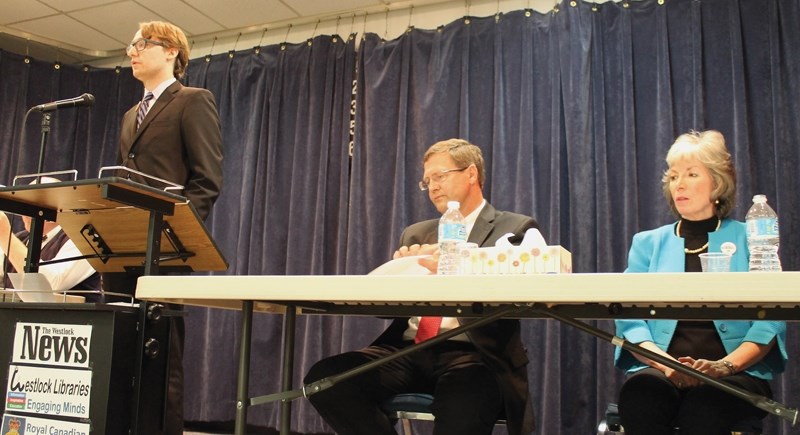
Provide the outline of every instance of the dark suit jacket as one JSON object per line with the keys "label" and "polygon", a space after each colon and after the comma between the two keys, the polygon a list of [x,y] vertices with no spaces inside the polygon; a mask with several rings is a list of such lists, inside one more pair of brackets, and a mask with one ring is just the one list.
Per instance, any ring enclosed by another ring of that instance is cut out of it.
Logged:
{"label": "dark suit jacket", "polygon": [[[167,88],[153,104],[137,131],[135,123],[138,104],[129,110],[123,117],[118,164],[182,185],[186,188],[180,193],[188,198],[202,219],[206,219],[220,191],[222,183],[222,143],[219,118],[213,95],[206,89],[186,87],[176,81]],[[144,184],[162,187],[159,183],[134,175],[130,179]]]}
{"label": "dark suit jacket", "polygon": [[[137,130],[136,125],[136,115],[138,104],[129,110],[123,117],[118,164],[169,181],[183,185],[185,189],[179,193],[186,197],[194,207],[201,219],[205,220],[221,190],[223,152],[219,117],[214,97],[208,90],[183,86],[180,82],[175,82],[166,88],[150,109]],[[176,332],[170,335],[168,346],[169,364],[166,401],[165,433],[182,433],[183,423],[183,374],[182,361],[185,330],[182,317],[171,317],[170,325]],[[134,294],[137,273],[108,273],[103,275],[103,288],[109,291]],[[132,174],[130,179],[144,184],[162,188],[161,183]]]}
{"label": "dark suit jacket", "polygon": [[[529,396],[527,369],[528,357],[521,340],[520,323],[515,319],[503,319],[473,330],[467,333],[470,340],[478,349],[487,365],[497,373],[498,381],[503,392],[508,434],[515,435],[533,432],[534,418]],[[538,228],[538,223],[530,217],[514,213],[499,211],[487,203],[479,215],[467,240],[483,246],[493,246],[498,238],[509,232],[517,235],[511,238],[512,242],[519,243],[528,228]],[[437,243],[439,219],[434,219],[413,224],[406,228],[401,235],[400,246],[409,246],[413,244],[430,244]],[[400,345],[403,340],[403,332],[408,328],[408,318],[397,318],[373,344],[381,344]],[[459,319],[459,322],[469,322],[469,319]]]}

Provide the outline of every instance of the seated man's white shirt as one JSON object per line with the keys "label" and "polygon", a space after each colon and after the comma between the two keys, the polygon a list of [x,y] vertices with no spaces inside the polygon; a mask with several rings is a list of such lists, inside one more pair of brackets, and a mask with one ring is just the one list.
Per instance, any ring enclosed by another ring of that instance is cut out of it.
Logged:
{"label": "seated man's white shirt", "polygon": [[[58,291],[71,289],[91,276],[95,271],[87,259],[81,259],[79,260],[62,262],[53,264],[41,265],[38,270],[48,279],[53,290]],[[55,260],[78,257],[83,255],[78,249],[73,241],[68,239],[56,255],[51,261]],[[47,238],[42,244],[42,249],[57,235],[62,227],[58,226],[47,233]]]}
{"label": "seated man's white shirt", "polygon": [[[467,216],[465,216],[465,220],[467,235],[469,236],[480,213],[486,204],[484,199],[481,204],[471,213]],[[403,336],[405,340],[413,340],[417,333],[420,317],[417,316],[409,318],[409,326],[406,330]],[[451,317],[443,317],[438,333],[442,333],[454,329],[459,326],[457,318]],[[469,341],[469,339],[465,334],[461,334],[451,338],[449,340],[465,341]]]}

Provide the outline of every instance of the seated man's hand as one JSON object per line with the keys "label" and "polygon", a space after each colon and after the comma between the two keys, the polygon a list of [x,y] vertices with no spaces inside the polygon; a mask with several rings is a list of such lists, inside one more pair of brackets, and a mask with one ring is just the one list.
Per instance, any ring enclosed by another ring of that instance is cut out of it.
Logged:
{"label": "seated man's hand", "polygon": [[402,246],[393,254],[393,259],[397,259],[402,257],[430,255],[430,257],[422,258],[418,260],[418,263],[429,270],[432,274],[436,274],[438,269],[438,262],[439,252],[438,245],[434,244],[422,244],[424,245],[415,244],[410,246]]}
{"label": "seated man's hand", "polygon": [[393,255],[393,259],[397,259],[403,257],[411,256],[428,255],[432,255],[438,253],[438,245],[434,244],[415,244],[410,246],[403,246],[398,249]]}
{"label": "seated man's hand", "polygon": [[438,250],[435,254],[430,257],[420,258],[417,263],[426,268],[433,274],[438,274],[438,263],[439,255]]}

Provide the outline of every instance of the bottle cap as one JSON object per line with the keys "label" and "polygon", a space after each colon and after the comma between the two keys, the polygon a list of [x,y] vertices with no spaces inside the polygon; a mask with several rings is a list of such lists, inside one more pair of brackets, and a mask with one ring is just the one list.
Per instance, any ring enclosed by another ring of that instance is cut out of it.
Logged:
{"label": "bottle cap", "polygon": [[448,209],[459,209],[460,207],[460,202],[458,201],[448,201],[447,206],[448,204]]}
{"label": "bottle cap", "polygon": [[761,202],[767,202],[767,199],[765,195],[763,194],[756,194],[758,195],[754,195],[752,200],[753,200],[754,203]]}

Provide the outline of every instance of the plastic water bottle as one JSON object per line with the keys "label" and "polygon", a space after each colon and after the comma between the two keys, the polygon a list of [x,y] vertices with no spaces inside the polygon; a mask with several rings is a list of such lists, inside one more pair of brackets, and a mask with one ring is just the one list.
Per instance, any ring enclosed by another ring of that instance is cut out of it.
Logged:
{"label": "plastic water bottle", "polygon": [[753,205],[746,214],[747,236],[748,248],[750,253],[749,266],[749,271],[782,271],[778,254],[779,244],[779,226],[777,214],[767,203],[766,195],[754,195],[753,200]]}
{"label": "plastic water bottle", "polygon": [[443,275],[453,275],[458,273],[459,255],[459,246],[467,241],[467,237],[465,220],[459,209],[461,204],[457,201],[448,201],[448,209],[440,219],[438,227],[438,241],[440,252],[440,256],[438,262],[438,274]]}

